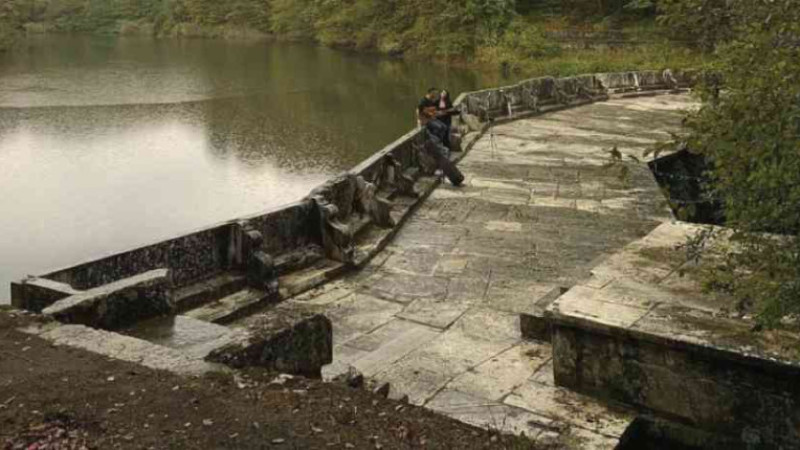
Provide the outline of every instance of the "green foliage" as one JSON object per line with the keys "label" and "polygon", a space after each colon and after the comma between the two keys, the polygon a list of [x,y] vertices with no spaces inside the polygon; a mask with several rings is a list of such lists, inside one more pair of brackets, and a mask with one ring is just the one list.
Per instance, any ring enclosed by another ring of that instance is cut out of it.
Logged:
{"label": "green foliage", "polygon": [[[757,311],[762,322],[772,325],[786,315],[800,313],[800,199],[800,11],[793,0],[752,0],[748,2],[712,2],[704,0],[680,0],[685,3],[709,7],[717,16],[699,18],[694,12],[668,2],[666,21],[681,29],[701,20],[718,24],[720,30],[705,30],[697,36],[704,47],[715,52],[717,60],[712,67],[724,81],[724,89],[720,94],[716,82],[708,83],[701,89],[702,109],[688,118],[690,148],[703,154],[713,163],[711,196],[724,202],[727,225],[733,229],[732,246],[705,275],[708,288],[721,289],[735,296],[741,309]],[[733,6],[727,10],[715,9],[726,3]]]}
{"label": "green foliage", "polygon": [[744,16],[735,13],[733,6],[741,12],[743,6],[749,5],[749,2],[732,2],[728,0],[660,0],[658,6],[660,14],[658,18],[659,22],[667,27],[674,38],[688,42],[706,51],[712,51],[718,43],[726,42],[733,38],[737,21],[746,20]]}
{"label": "green foliage", "polygon": [[316,3],[312,0],[272,0],[271,5],[272,13],[270,19],[271,27],[271,31],[275,33],[286,37],[298,39],[306,39],[314,37],[314,11],[313,7]]}
{"label": "green foliage", "polygon": [[0,52],[4,52],[11,48],[18,39],[21,34],[23,6],[22,2],[10,0],[0,4]]}

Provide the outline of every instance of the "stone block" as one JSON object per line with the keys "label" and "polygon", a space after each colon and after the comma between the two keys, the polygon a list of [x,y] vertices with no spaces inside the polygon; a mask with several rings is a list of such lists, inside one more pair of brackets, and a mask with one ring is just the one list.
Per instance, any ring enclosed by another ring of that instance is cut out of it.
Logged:
{"label": "stone block", "polygon": [[55,323],[23,329],[25,333],[36,335],[56,345],[77,348],[108,357],[137,364],[157,370],[162,370],[183,375],[197,376],[213,371],[221,371],[223,367],[189,355],[180,350],[159,345],[143,340],[113,332],[95,329],[80,325],[67,325]]}
{"label": "stone block", "polygon": [[448,388],[495,401],[499,401],[525,382],[551,359],[551,350],[549,345],[536,343],[522,343],[502,353],[493,357],[471,370],[455,378],[452,382],[448,384]]}
{"label": "stone block", "polygon": [[533,382],[526,382],[505,399],[506,404],[527,410],[561,423],[580,428],[610,437],[619,438],[633,419],[632,413],[623,409],[609,407],[587,396],[577,394],[566,389],[543,385]]}
{"label": "stone block", "polygon": [[504,433],[523,434],[528,438],[535,439],[545,432],[552,430],[553,424],[552,420],[521,409],[461,392],[457,390],[447,388],[438,393],[425,405],[430,409],[474,426],[499,431]]}
{"label": "stone block", "polygon": [[43,310],[42,313],[65,323],[80,324],[103,329],[115,329],[144,319],[171,312],[172,306],[168,295],[171,285],[170,272],[166,269],[158,269],[75,294],[58,301]]}
{"label": "stone block", "polygon": [[403,320],[397,319],[369,333],[350,341],[339,350],[351,364],[367,376],[371,377],[390,366],[410,353],[420,348],[428,346],[441,332],[433,328]]}
{"label": "stone block", "polygon": [[246,335],[242,335],[234,341],[208,354],[207,361],[222,363],[237,368],[255,366],[285,373],[319,377],[323,366],[332,362],[333,350],[332,322],[323,315],[312,313],[299,308],[276,307],[270,311],[249,317],[237,327],[247,331]]}
{"label": "stone block", "polygon": [[68,284],[59,282],[45,278],[34,277],[30,277],[18,283],[12,283],[11,289],[12,295],[12,303],[16,308],[23,309],[39,313],[45,308],[62,299],[80,293]]}
{"label": "stone block", "polygon": [[553,344],[555,381],[558,385],[601,398],[622,402],[650,411],[657,416],[675,420],[712,434],[734,438],[739,447],[751,442],[760,442],[758,446],[747,448],[793,448],[800,445],[800,390],[794,380],[799,371],[795,368],[768,361],[714,351],[706,347],[670,344],[663,339],[649,340],[635,333],[606,334],[593,329],[580,330],[556,325]]}

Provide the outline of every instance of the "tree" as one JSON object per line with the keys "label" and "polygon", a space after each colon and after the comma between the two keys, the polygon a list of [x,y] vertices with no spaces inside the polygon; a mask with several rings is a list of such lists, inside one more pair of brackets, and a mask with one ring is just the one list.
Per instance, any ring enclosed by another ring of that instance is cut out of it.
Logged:
{"label": "tree", "polygon": [[[705,155],[712,165],[709,194],[723,202],[728,226],[733,230],[732,243],[703,273],[707,288],[723,290],[734,296],[741,312],[756,312],[763,324],[774,325],[787,315],[800,313],[800,179],[800,13],[794,0],[665,0],[661,7],[666,15],[664,20],[678,31],[694,30],[700,46],[716,54],[716,62],[711,68],[722,77],[724,89],[719,95],[716,86],[701,86],[702,109],[688,118],[690,148]],[[697,30],[699,22],[712,29]],[[698,237],[698,242],[706,241],[704,235]]]}
{"label": "tree", "polygon": [[23,5],[21,1],[15,0],[8,0],[0,5],[0,52],[9,50],[17,40],[22,33],[23,18],[22,13]]}

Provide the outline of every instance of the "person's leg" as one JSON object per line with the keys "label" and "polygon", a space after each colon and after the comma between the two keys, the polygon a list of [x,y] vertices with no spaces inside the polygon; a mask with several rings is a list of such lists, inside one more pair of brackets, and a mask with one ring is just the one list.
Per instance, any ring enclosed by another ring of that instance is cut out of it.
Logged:
{"label": "person's leg", "polygon": [[438,168],[441,169],[444,174],[454,186],[460,186],[463,182],[465,177],[463,175],[453,162],[448,157],[449,151],[443,144],[438,137],[428,132],[428,138],[425,147],[427,151],[434,159]]}

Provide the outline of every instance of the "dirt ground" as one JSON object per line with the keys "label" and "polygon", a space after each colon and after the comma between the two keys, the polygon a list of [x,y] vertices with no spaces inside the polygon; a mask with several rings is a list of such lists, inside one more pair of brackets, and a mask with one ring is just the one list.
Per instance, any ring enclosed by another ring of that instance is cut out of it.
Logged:
{"label": "dirt ground", "polygon": [[329,383],[254,370],[234,376],[222,373],[193,378],[186,378],[103,357],[77,349],[57,346],[15,330],[31,318],[0,310],[0,449],[285,449],[323,448],[327,449],[484,448],[533,449],[542,448],[523,438],[496,435],[407,404],[382,398],[365,390],[347,387],[344,383]]}

